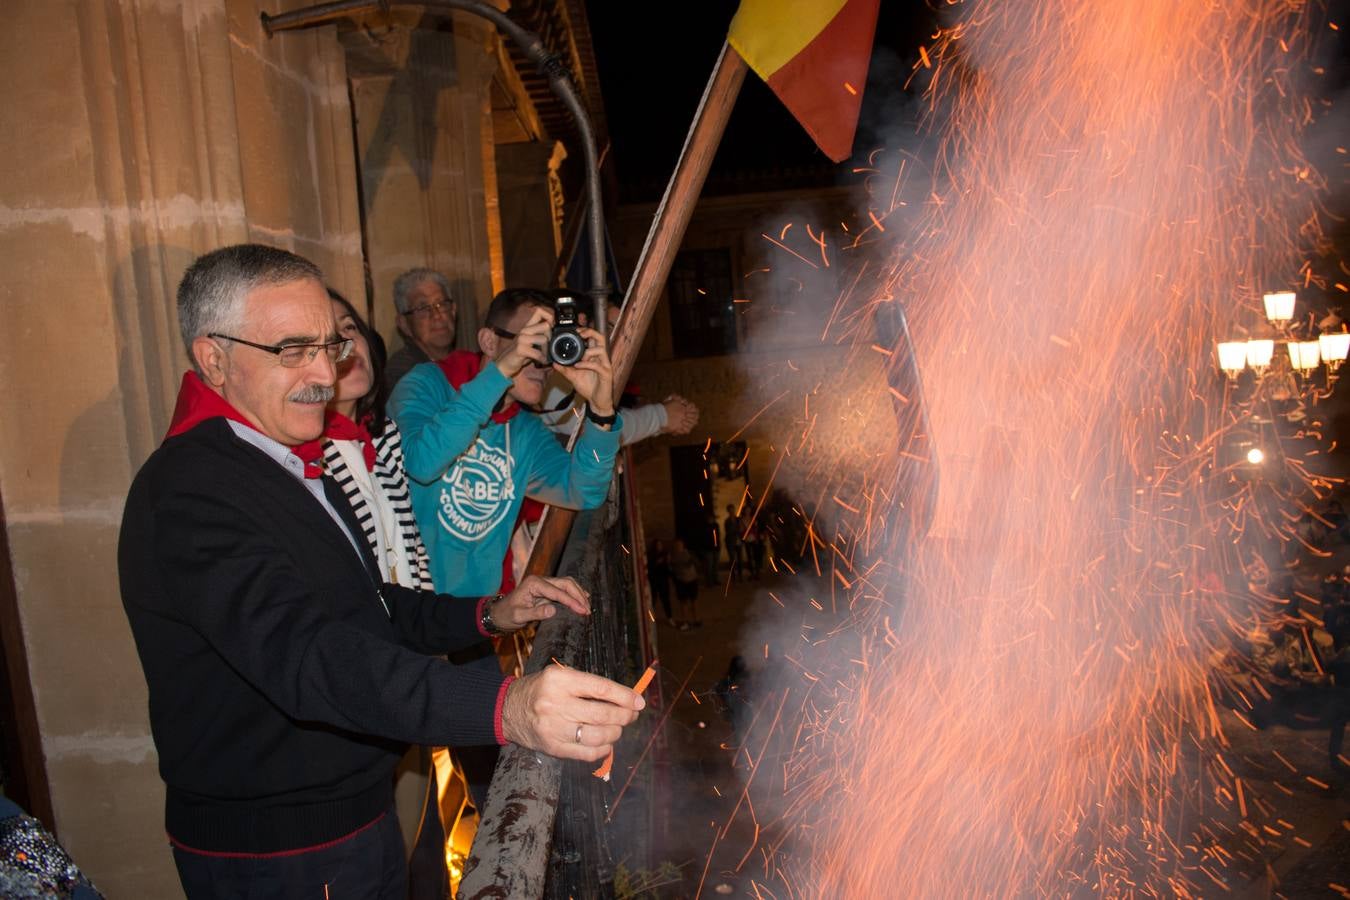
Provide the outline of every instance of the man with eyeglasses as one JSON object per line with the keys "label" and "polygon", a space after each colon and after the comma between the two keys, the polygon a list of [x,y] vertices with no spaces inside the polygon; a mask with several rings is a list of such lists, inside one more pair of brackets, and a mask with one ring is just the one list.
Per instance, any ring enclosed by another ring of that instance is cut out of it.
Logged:
{"label": "man with eyeglasses", "polygon": [[422,363],[440,361],[447,357],[453,348],[455,340],[457,307],[452,297],[450,284],[443,274],[428,268],[415,268],[401,274],[394,282],[394,299],[397,312],[397,327],[404,345],[389,357],[385,370],[385,381],[390,390],[415,366]]}
{"label": "man with eyeglasses", "polygon": [[528,579],[508,594],[464,600],[384,582],[340,487],[322,471],[317,442],[336,380],[335,364],[351,353],[351,341],[340,337],[320,271],[308,260],[274,248],[241,244],[202,256],[186,272],[178,290],[180,329],[194,367],[184,377],[168,436],[140,470],[127,498],[119,544],[120,590],[148,684],[150,721],[166,792],[166,827],[185,892],[189,898],[327,896],[404,898],[407,863],[393,805],[393,772],[409,743],[443,746],[514,742],[557,756],[592,761],[604,757],[643,704],[631,690],[602,678],[560,666],[516,679],[450,665],[443,655],[555,614],[555,603],[586,615],[590,599],[572,579]]}

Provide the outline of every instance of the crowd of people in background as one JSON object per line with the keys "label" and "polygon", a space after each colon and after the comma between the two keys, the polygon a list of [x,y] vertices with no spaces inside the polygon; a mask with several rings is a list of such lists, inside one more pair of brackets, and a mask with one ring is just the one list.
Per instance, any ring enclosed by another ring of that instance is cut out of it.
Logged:
{"label": "crowd of people in background", "polygon": [[[760,580],[771,551],[769,545],[776,535],[785,536],[789,533],[779,512],[779,503],[759,509],[747,501],[738,510],[736,504],[726,504],[724,518],[720,521],[710,513],[703,524],[685,536],[677,536],[670,540],[655,538],[649,542],[646,555],[648,584],[666,624],[681,631],[697,630],[703,624],[697,610],[700,582],[705,588],[718,589],[732,583]],[[722,580],[721,572],[724,557],[726,562],[726,582]],[[783,547],[776,547],[771,553],[783,553]]]}

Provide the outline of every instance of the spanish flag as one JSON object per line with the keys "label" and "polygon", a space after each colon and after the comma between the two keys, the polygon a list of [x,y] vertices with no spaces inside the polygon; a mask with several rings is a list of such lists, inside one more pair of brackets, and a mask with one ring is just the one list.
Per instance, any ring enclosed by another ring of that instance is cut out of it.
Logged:
{"label": "spanish flag", "polygon": [[878,16],[879,0],[742,0],[730,27],[728,42],[785,104],[827,156],[839,163],[851,154]]}

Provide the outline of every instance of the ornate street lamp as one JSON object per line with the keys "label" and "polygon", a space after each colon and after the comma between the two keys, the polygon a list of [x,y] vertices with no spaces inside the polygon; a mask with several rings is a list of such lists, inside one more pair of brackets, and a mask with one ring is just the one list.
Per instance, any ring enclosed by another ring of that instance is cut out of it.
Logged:
{"label": "ornate street lamp", "polygon": [[1232,380],[1236,380],[1248,364],[1248,342],[1236,341],[1222,342],[1217,345],[1219,368]]}
{"label": "ornate street lamp", "polygon": [[1286,326],[1292,320],[1296,297],[1295,292],[1276,292],[1274,293],[1266,293],[1263,298],[1267,319],[1278,328]]}
{"label": "ornate street lamp", "polygon": [[1274,352],[1274,341],[1269,339],[1251,339],[1246,342],[1245,353],[1247,365],[1255,372],[1258,378],[1262,377],[1271,363]]}
{"label": "ornate street lamp", "polygon": [[[1321,363],[1326,365],[1328,387],[1336,379],[1338,370],[1350,351],[1350,334],[1344,331],[1322,334],[1308,340],[1300,340],[1293,325],[1296,292],[1284,291],[1263,294],[1263,303],[1268,322],[1276,330],[1279,342],[1285,343],[1290,367],[1285,369],[1279,364],[1286,377],[1291,371],[1306,380]],[[1234,383],[1245,369],[1250,368],[1260,382],[1275,362],[1276,339],[1261,338],[1244,341],[1225,341],[1217,344],[1218,367]]]}
{"label": "ornate street lamp", "polygon": [[1293,369],[1305,378],[1318,366],[1321,361],[1319,341],[1290,341],[1287,346],[1290,362]]}
{"label": "ornate street lamp", "polygon": [[1336,373],[1350,351],[1350,333],[1340,332],[1339,333],[1323,334],[1318,337],[1322,359],[1331,373]]}

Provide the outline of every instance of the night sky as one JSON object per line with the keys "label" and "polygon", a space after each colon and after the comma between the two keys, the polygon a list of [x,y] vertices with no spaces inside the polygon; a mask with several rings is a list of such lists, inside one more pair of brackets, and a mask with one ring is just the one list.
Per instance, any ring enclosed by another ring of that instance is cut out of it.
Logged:
{"label": "night sky", "polygon": [[[707,0],[683,6],[589,0],[587,6],[611,135],[621,203],[659,199],[675,164],[736,7],[738,0]],[[848,164],[837,166],[824,156],[767,87],[752,73],[748,73],[709,178],[705,195],[772,187],[826,186],[847,175]],[[925,3],[882,0],[876,41],[854,153],[864,153],[880,143],[878,125],[907,116],[916,88],[907,95],[902,89],[920,45],[932,34],[935,19]],[[689,12],[657,19],[650,14],[654,8]]]}

